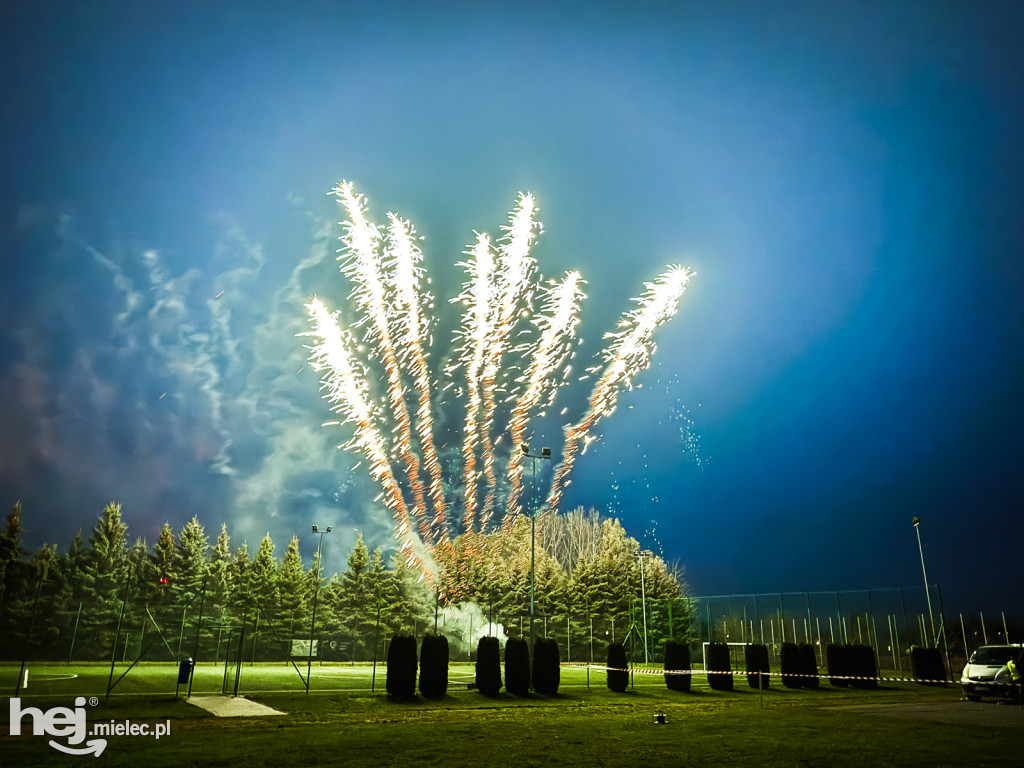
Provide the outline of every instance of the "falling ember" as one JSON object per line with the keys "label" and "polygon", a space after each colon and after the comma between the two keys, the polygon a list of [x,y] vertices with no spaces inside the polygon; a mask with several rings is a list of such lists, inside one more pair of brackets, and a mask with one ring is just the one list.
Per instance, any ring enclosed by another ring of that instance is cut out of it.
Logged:
{"label": "falling ember", "polygon": [[[466,282],[454,302],[462,305],[462,320],[455,335],[456,354],[440,382],[432,379],[427,362],[430,351],[433,297],[426,290],[413,226],[391,213],[385,236],[367,217],[365,200],[345,181],[334,189],[349,218],[343,225],[341,269],[352,284],[351,298],[359,314],[365,350],[338,317],[314,296],[307,304],[311,325],[310,366],[321,374],[321,388],[340,424],[351,425],[354,434],[342,447],[363,456],[395,521],[395,534],[406,561],[434,583],[430,562],[437,547],[447,547],[451,536],[448,494],[461,483],[449,476],[447,490],[434,434],[432,403],[436,392],[454,389],[465,405],[462,441],[461,531],[487,530],[498,521],[510,526],[521,509],[523,460],[517,446],[527,442],[531,415],[543,416],[569,378],[584,282],[579,272],[568,272],[561,281],[539,285],[531,249],[540,230],[533,196],[521,194],[497,245],[481,233],[465,253]],[[564,425],[565,443],[547,498],[549,509],[557,509],[575,461],[596,438],[595,425],[614,411],[621,390],[633,388],[632,377],[649,366],[654,349],[653,331],[673,317],[691,272],[672,266],[652,284],[622,318],[598,365],[587,370],[597,378],[585,412],[576,423]],[[376,360],[386,389],[383,401],[370,395],[374,377],[361,354]],[[498,450],[508,453],[507,470],[498,474]],[[508,369],[521,372],[513,381],[502,379]],[[540,310],[532,312],[534,296],[540,295]],[[406,399],[416,402],[412,416]],[[506,413],[499,403],[511,403]]]}

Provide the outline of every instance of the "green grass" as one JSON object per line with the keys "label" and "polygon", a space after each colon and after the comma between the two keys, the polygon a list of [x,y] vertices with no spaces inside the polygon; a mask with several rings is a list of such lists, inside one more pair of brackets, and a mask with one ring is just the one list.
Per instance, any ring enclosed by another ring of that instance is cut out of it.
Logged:
{"label": "green grass", "polygon": [[[275,766],[472,766],[683,766],[753,764],[760,766],[919,766],[966,765],[1019,766],[1024,752],[1024,728],[953,725],[834,708],[846,704],[954,702],[959,698],[958,686],[934,687],[890,683],[875,691],[836,689],[823,682],[821,690],[787,690],[776,684],[761,696],[738,677],[734,692],[712,692],[698,674],[692,694],[669,693],[660,677],[635,676],[635,688],[621,695],[608,692],[602,672],[592,671],[589,691],[585,671],[564,669],[559,697],[519,699],[505,695],[490,699],[454,683],[442,701],[391,702],[382,693],[385,669],[378,667],[378,695],[369,694],[370,667],[325,666],[318,678],[316,665],[309,697],[292,667],[260,665],[244,670],[242,690],[248,697],[287,713],[283,717],[218,719],[174,696],[174,669],[168,665],[148,665],[132,670],[104,703],[109,666],[73,666],[78,678],[57,680],[58,671],[69,675],[67,667],[33,667],[22,706],[72,706],[73,695],[97,696],[100,701],[86,710],[90,720],[171,721],[171,734],[159,741],[142,737],[111,737],[96,765]],[[0,757],[2,766],[62,765],[87,759],[59,754],[40,736],[9,737],[4,727]],[[12,696],[18,667],[0,667],[0,689]],[[216,677],[212,690],[219,690],[218,670],[201,668],[193,693]],[[452,680],[471,677],[471,665],[452,665]],[[668,724],[654,725],[655,712],[665,712]]]}

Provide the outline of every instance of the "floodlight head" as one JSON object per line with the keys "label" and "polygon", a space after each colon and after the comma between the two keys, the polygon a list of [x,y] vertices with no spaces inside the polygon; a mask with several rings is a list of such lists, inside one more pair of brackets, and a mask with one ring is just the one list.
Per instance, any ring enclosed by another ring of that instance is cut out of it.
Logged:
{"label": "floodlight head", "polygon": [[920,524],[920,520],[918,516],[913,516],[912,518],[912,522],[915,527],[916,527]]}
{"label": "floodlight head", "polygon": [[543,447],[541,450],[541,456],[545,458],[550,458],[551,456],[551,449],[548,447]]}
{"label": "floodlight head", "polygon": [[327,525],[326,532],[329,533],[332,531],[332,527]]}
{"label": "floodlight head", "polygon": [[522,443],[520,446],[520,450],[522,454],[526,455],[529,451],[529,447],[526,443]]}
{"label": "floodlight head", "polygon": [[312,532],[314,533],[318,533],[318,527],[315,523],[313,526],[312,524]]}

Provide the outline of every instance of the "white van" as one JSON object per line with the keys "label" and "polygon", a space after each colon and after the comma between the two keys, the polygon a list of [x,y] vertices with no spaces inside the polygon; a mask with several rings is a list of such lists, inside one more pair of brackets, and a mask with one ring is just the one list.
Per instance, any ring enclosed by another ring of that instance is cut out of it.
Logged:
{"label": "white van", "polygon": [[1022,660],[1022,644],[1009,644],[1007,645],[988,645],[979,647],[971,656],[962,673],[961,685],[967,700],[978,701],[984,696],[997,697],[1011,695],[1007,666],[1007,662],[1012,658],[1019,667]]}

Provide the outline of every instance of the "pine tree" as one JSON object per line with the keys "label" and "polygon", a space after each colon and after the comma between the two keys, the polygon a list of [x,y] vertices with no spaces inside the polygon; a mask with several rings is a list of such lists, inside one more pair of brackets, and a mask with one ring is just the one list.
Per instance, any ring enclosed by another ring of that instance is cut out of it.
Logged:
{"label": "pine tree", "polygon": [[308,579],[303,567],[299,551],[299,539],[294,535],[290,541],[278,573],[280,613],[280,625],[288,629],[291,636],[295,636],[295,626],[308,626],[309,622],[307,596]]}
{"label": "pine tree", "polygon": [[251,575],[251,587],[252,595],[266,618],[273,620],[278,606],[278,593],[277,562],[274,556],[274,545],[269,532],[266,533],[253,560]]}
{"label": "pine tree", "polygon": [[138,584],[137,579],[129,579],[129,564],[126,550],[127,536],[127,525],[122,521],[120,503],[111,502],[105,508],[89,538],[89,545],[83,564],[82,592],[89,606],[88,612],[83,612],[80,630],[82,648],[91,658],[103,658],[111,652],[115,640],[114,633],[117,623],[124,591]]}
{"label": "pine tree", "polygon": [[20,520],[22,508],[20,500],[13,507],[7,517],[4,529],[0,534],[0,637],[4,638],[0,651],[13,655],[14,648],[12,644],[14,635],[19,633],[14,621],[15,605],[20,601],[27,590],[30,573],[22,559],[26,553],[21,544],[21,536],[24,532]]}
{"label": "pine tree", "polygon": [[234,598],[231,592],[231,575],[232,555],[230,547],[230,537],[228,533],[226,524],[222,523],[221,530],[208,565],[209,580],[207,588],[207,606],[206,611],[213,624],[221,624],[227,621],[230,607]]}
{"label": "pine tree", "polygon": [[11,564],[22,559],[26,553],[21,544],[21,537],[25,530],[21,526],[21,516],[22,506],[19,500],[12,508],[6,519],[4,530],[0,534],[0,611],[3,610],[4,597],[7,591],[8,584],[7,580]]}
{"label": "pine tree", "polygon": [[390,609],[388,617],[389,629],[395,633],[407,633],[414,634],[422,630],[433,615],[434,598],[426,584],[419,579],[419,574],[411,569],[401,554],[396,554],[391,561],[391,596],[389,600]]}
{"label": "pine tree", "polygon": [[[34,553],[31,564],[37,583],[32,595],[32,607],[27,611],[32,629],[30,649],[41,649],[54,648],[57,644],[66,622],[61,620],[66,618],[57,608],[63,603],[66,586],[61,569],[56,545],[44,544]],[[36,613],[36,621],[32,622],[32,613]],[[36,592],[38,592],[38,605],[36,605]]]}
{"label": "pine tree", "polygon": [[227,567],[228,587],[228,601],[229,611],[235,619],[241,619],[247,603],[251,600],[253,562],[249,555],[247,543],[243,542],[238,548],[233,559]]}
{"label": "pine tree", "polygon": [[355,546],[348,557],[347,568],[341,579],[338,607],[338,617],[351,641],[353,658],[364,658],[366,645],[370,638],[366,630],[373,628],[369,618],[373,604],[368,573],[369,555],[360,532]]}
{"label": "pine tree", "polygon": [[204,581],[210,566],[208,555],[210,549],[209,541],[204,528],[199,522],[195,515],[183,528],[179,536],[176,557],[177,578],[171,584],[179,604],[191,606],[197,612]]}
{"label": "pine tree", "polygon": [[367,575],[369,597],[371,602],[369,620],[373,622],[372,635],[370,640],[373,659],[378,657],[381,639],[385,636],[381,629],[387,626],[390,615],[391,598],[393,591],[393,579],[384,564],[381,550],[379,546],[372,551]]}
{"label": "pine tree", "polygon": [[83,589],[85,553],[82,531],[78,530],[64,557],[60,559],[59,566],[62,572],[61,577],[65,585],[66,597],[65,603],[70,629],[67,652],[69,660],[73,657],[77,658],[82,649],[78,644],[80,638],[78,631],[82,616],[87,608]]}
{"label": "pine tree", "polygon": [[169,523],[165,522],[149,556],[148,568],[144,568],[140,574],[141,578],[142,591],[146,596],[146,600],[158,621],[163,624],[169,620],[169,616],[164,616],[170,606],[175,605],[180,575],[178,564],[178,556],[175,537]]}
{"label": "pine tree", "polygon": [[267,645],[263,642],[264,638],[273,639],[281,629],[277,619],[279,591],[278,586],[278,564],[274,556],[274,544],[268,531],[261,543],[252,563],[250,582],[250,593],[253,604],[257,610],[253,616],[254,629],[251,636],[253,642],[252,659],[259,659],[258,648],[273,648],[275,644]]}

